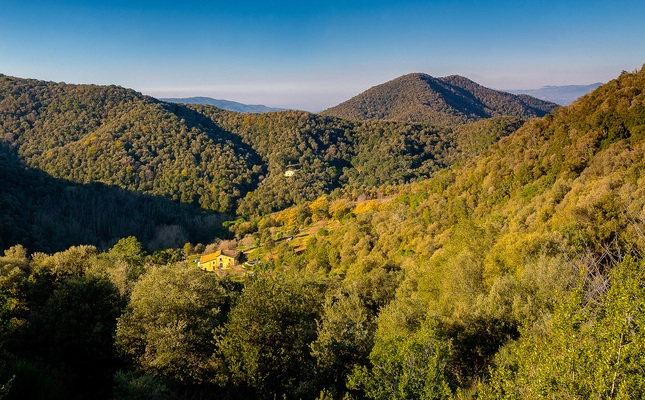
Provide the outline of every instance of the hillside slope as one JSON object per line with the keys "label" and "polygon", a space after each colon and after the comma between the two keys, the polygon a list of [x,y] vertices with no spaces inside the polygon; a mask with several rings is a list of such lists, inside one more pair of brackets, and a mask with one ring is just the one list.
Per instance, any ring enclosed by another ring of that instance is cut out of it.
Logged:
{"label": "hillside slope", "polygon": [[261,161],[248,146],[244,146],[239,139],[219,129],[207,120],[181,105],[163,103],[134,91],[114,86],[72,85],[0,76],[0,138],[14,149],[29,167],[40,169],[54,177],[79,183],[100,182],[140,193],[158,196],[221,212],[232,212],[236,199],[252,188],[255,182],[253,169]]}
{"label": "hillside slope", "polygon": [[[645,238],[636,231],[645,217],[645,68],[636,73],[625,73],[569,106],[559,108],[546,117],[532,120],[486,149],[480,155],[438,172],[429,179],[406,186],[387,204],[377,204],[359,217],[347,220],[333,236],[319,239],[319,246],[342,247],[327,259],[331,271],[340,274],[352,274],[351,269],[358,271],[377,260],[379,265],[403,265],[429,272],[434,268],[472,269],[471,282],[481,290],[488,290],[495,279],[504,274],[523,274],[540,257],[555,257],[578,252],[600,256],[610,247],[628,242],[640,249],[645,248]],[[468,255],[470,266],[447,257],[448,251]],[[362,241],[358,231],[369,235],[370,241]],[[463,279],[456,276],[445,275],[445,279]],[[423,276],[434,279],[431,273]]]}
{"label": "hillside slope", "polygon": [[[355,195],[387,185],[396,185],[426,178],[438,170],[479,153],[490,144],[518,128],[523,122],[516,118],[501,118],[453,129],[398,122],[355,122],[298,111],[289,111],[261,114],[245,114],[222,110],[212,106],[168,104],[127,89],[114,86],[74,85],[0,76],[0,142],[16,156],[22,168],[43,172],[43,179],[61,179],[75,185],[98,183],[187,205],[197,213],[201,210],[249,216],[261,215],[311,200],[339,188]],[[85,236],[92,243],[113,241],[116,230],[96,229],[106,234]],[[291,167],[298,169],[294,176],[286,177],[284,172]],[[194,231],[184,217],[184,232]],[[97,201],[94,207],[111,209]],[[19,235],[4,245],[14,244]],[[152,240],[155,234],[145,233]],[[24,243],[40,240],[33,238]],[[191,240],[198,236],[188,235]]]}
{"label": "hillside slope", "polygon": [[[543,255],[558,256],[565,252],[593,252],[598,255],[616,243],[626,241],[645,249],[644,238],[637,234],[635,225],[645,220],[643,210],[645,194],[645,68],[636,73],[625,73],[569,106],[559,108],[546,117],[529,121],[516,131],[491,146],[479,156],[468,160],[455,167],[443,170],[428,180],[410,186],[381,214],[372,217],[385,224],[393,211],[400,222],[397,226],[379,227],[378,239],[369,246],[380,259],[386,255],[389,264],[399,265],[405,262],[405,253],[424,266],[433,265],[433,259],[444,268],[449,264],[456,269],[465,267],[443,258],[447,248],[460,252],[474,251],[478,241],[484,246],[473,255],[474,281],[490,284],[498,275],[508,273],[521,274],[530,262]],[[482,231],[478,239],[451,247],[464,238],[462,230],[469,231],[468,236]],[[386,243],[404,243],[403,247],[391,246]]]}
{"label": "hillside slope", "polygon": [[[645,67],[639,72],[625,73],[572,104],[539,119],[533,119],[477,156],[437,173],[425,181],[408,185],[391,198],[356,203],[322,197],[309,205],[312,218],[326,218],[325,227],[304,240],[296,255],[282,244],[273,265],[276,270],[294,268],[343,278],[346,290],[357,290],[367,307],[380,313],[370,364],[350,377],[352,381],[384,386],[380,366],[398,363],[399,354],[410,354],[408,360],[415,360],[416,353],[406,353],[406,338],[425,333],[422,321],[433,321],[436,335],[432,347],[451,346],[444,365],[426,376],[436,379],[436,373],[452,381],[452,390],[480,390],[483,398],[504,398],[504,393],[516,393],[509,398],[532,398],[544,393],[557,397],[591,398],[593,393],[642,392],[641,375],[642,357],[620,351],[643,348],[645,337],[640,328],[644,320],[643,257],[645,253]],[[274,216],[285,233],[297,223],[300,209]],[[620,361],[607,368],[596,361],[607,354]],[[260,222],[258,236],[271,239],[270,225]],[[628,291],[632,294],[613,297],[612,292]]]}
{"label": "hillside slope", "polygon": [[6,249],[15,244],[21,244],[32,251],[53,252],[81,244],[93,244],[100,248],[109,248],[121,238],[132,236],[137,237],[149,251],[183,246],[186,242],[205,243],[222,234],[221,227],[222,218],[215,214],[159,197],[145,195],[98,183],[80,184],[52,177],[41,171],[25,167],[11,149],[0,143],[0,229],[0,249]]}
{"label": "hillside slope", "polygon": [[455,75],[439,78],[435,78],[425,74],[412,73],[374,87],[345,102],[324,111],[324,115],[331,115],[350,120],[386,120],[425,123],[443,126],[452,126],[495,116],[512,116],[525,119],[543,116],[555,108],[556,104],[525,96],[519,96],[486,88],[466,78]]}

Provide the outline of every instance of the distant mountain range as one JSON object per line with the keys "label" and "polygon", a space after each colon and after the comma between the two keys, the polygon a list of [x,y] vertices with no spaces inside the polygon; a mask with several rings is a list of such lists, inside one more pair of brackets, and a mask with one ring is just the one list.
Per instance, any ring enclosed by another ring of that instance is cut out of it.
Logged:
{"label": "distant mountain range", "polygon": [[507,92],[515,94],[523,94],[532,96],[545,101],[549,101],[561,105],[567,105],[573,102],[580,97],[591,92],[592,91],[602,85],[601,81],[593,84],[585,85],[548,86],[545,86],[538,89],[514,90],[506,90]]}
{"label": "distant mountain range", "polygon": [[285,110],[281,108],[274,108],[263,105],[249,105],[233,101],[219,99],[215,99],[208,97],[191,97],[187,98],[162,98],[158,99],[166,102],[186,104],[194,104],[211,105],[226,110],[244,113],[259,113],[279,111]]}
{"label": "distant mountain range", "polygon": [[454,126],[496,116],[512,116],[524,119],[543,116],[555,108],[557,104],[526,95],[517,95],[487,88],[461,76],[455,75],[439,78],[420,73],[411,73],[373,87],[349,100],[326,110],[322,114],[353,120],[382,120],[425,123],[443,126]]}

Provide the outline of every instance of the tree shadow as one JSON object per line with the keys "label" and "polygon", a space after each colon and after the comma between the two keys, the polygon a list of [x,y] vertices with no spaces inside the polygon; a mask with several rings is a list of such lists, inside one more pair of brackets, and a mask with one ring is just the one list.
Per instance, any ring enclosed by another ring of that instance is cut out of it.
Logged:
{"label": "tree shadow", "polygon": [[[31,252],[45,252],[50,253],[66,249],[73,245],[90,244],[102,249],[108,249],[122,237],[136,236],[149,251],[157,250],[156,246],[161,244],[179,247],[185,243],[210,242],[217,236],[225,236],[229,233],[220,225],[228,216],[186,204],[182,204],[160,197],[131,192],[121,188],[100,183],[80,184],[56,178],[42,171],[26,167],[11,148],[0,142],[0,233],[0,251],[21,243]],[[174,237],[159,237],[173,231]]]}

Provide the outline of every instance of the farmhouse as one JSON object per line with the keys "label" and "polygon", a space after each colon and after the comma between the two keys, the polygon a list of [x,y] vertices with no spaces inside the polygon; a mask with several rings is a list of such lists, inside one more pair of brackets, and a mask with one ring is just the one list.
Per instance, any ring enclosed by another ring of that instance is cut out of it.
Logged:
{"label": "farmhouse", "polygon": [[239,265],[240,252],[235,250],[219,250],[214,253],[201,256],[198,265],[202,270],[209,271],[214,271],[220,269],[233,267]]}

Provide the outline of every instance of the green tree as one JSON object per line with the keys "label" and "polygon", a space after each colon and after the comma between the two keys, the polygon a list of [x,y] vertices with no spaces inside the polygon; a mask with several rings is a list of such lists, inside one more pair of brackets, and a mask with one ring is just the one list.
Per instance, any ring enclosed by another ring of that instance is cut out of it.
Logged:
{"label": "green tree", "polygon": [[132,292],[130,303],[118,321],[116,336],[116,344],[121,353],[131,358],[141,370],[154,376],[163,377],[185,384],[194,384],[206,383],[212,380],[217,372],[216,367],[210,360],[215,349],[212,339],[212,331],[224,321],[229,299],[229,292],[214,274],[207,274],[197,269],[179,265],[161,267],[154,269],[137,282]]}
{"label": "green tree", "polygon": [[436,322],[431,318],[426,318],[417,329],[412,332],[383,334],[377,335],[376,342],[370,354],[370,367],[362,367],[356,368],[349,378],[349,387],[364,393],[368,398],[381,400],[392,399],[433,399],[450,398],[452,394],[451,389],[448,369],[451,357],[451,347],[449,342],[439,336]]}
{"label": "green tree", "polygon": [[130,237],[120,239],[110,250],[107,254],[112,258],[120,259],[128,263],[131,268],[142,266],[145,259],[145,252],[141,243],[135,236],[128,236]]}
{"label": "green tree", "polygon": [[28,262],[23,246],[15,246],[5,251],[5,256],[0,258],[0,349],[4,339],[20,326],[26,322],[29,310],[25,291],[26,279],[28,275]]}
{"label": "green tree", "polygon": [[320,317],[323,300],[323,286],[315,280],[290,276],[279,276],[274,279],[262,278],[249,282],[229,316],[229,320],[224,329],[219,330],[216,338],[218,347],[228,366],[233,384],[241,390],[250,390],[253,396],[269,399],[285,396],[289,398],[311,397],[317,393],[313,384],[313,375],[315,360],[310,351],[310,346],[316,337],[316,320]]}
{"label": "green tree", "polygon": [[108,280],[94,277],[70,277],[61,282],[51,295],[42,311],[38,332],[38,342],[47,358],[48,364],[55,367],[75,390],[84,396],[96,398],[105,398],[108,393],[117,364],[117,357],[113,339],[116,328],[116,321],[122,310],[123,302],[117,290]]}
{"label": "green tree", "polygon": [[318,324],[318,334],[316,340],[311,344],[312,354],[316,359],[316,368],[317,378],[330,388],[337,394],[344,392],[346,376],[351,372],[355,365],[362,365],[367,363],[369,354],[373,344],[375,325],[368,310],[355,291],[348,293],[340,292],[334,295],[328,296],[325,302],[322,319]]}
{"label": "green tree", "polygon": [[174,249],[168,248],[169,249],[158,250],[153,253],[149,258],[150,262],[157,265],[167,265],[177,263],[181,261],[184,257],[182,252]]}
{"label": "green tree", "polygon": [[38,275],[43,273],[50,276],[54,281],[59,282],[65,278],[83,276],[87,268],[91,266],[96,260],[98,252],[95,246],[80,245],[82,246],[73,246],[66,250],[49,256],[42,255],[34,258],[35,263],[34,274]]}
{"label": "green tree", "polygon": [[113,400],[163,400],[175,398],[172,393],[162,380],[146,374],[127,373],[119,370],[115,375],[114,381]]}
{"label": "green tree", "polygon": [[106,253],[101,255],[101,259],[106,261],[96,266],[94,272],[100,275],[105,273],[118,289],[123,296],[129,297],[133,287],[136,282],[145,272],[144,264],[145,258],[145,253],[142,245],[134,236],[121,239]]}
{"label": "green tree", "polygon": [[10,360],[15,357],[6,350],[6,342],[11,340],[14,336],[27,322],[29,312],[25,290],[28,265],[28,261],[24,247],[18,245],[10,248],[4,252],[4,257],[0,257],[0,399],[4,398],[10,391],[15,376],[8,372]]}

